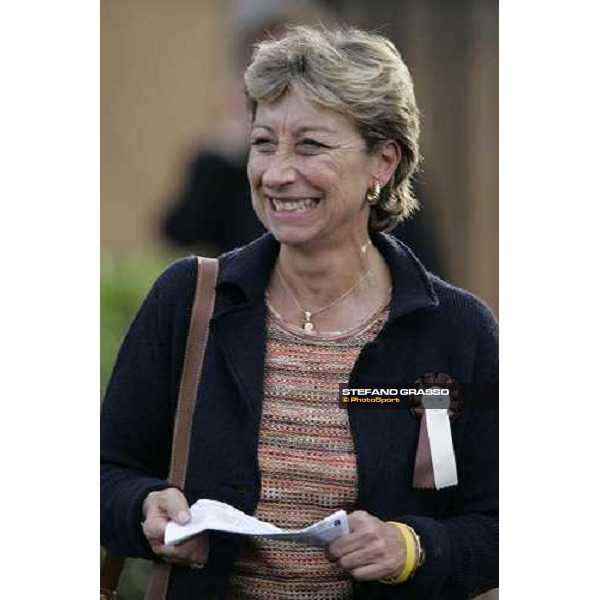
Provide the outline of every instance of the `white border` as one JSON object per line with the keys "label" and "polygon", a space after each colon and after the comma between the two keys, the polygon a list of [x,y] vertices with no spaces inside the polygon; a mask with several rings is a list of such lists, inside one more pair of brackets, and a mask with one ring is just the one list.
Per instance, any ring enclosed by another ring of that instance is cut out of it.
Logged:
{"label": "white border", "polygon": [[8,598],[60,598],[77,600],[98,595],[98,449],[99,327],[99,5],[74,0],[67,2],[3,2],[0,24],[0,55],[3,90],[0,102],[0,127],[3,152],[0,182],[2,263],[1,332],[3,344],[2,411],[0,443],[3,469],[3,594]]}
{"label": "white border", "polygon": [[597,395],[589,393],[598,372],[596,279],[598,274],[597,221],[598,128],[598,19],[592,2],[500,2],[500,134],[500,256],[500,310],[502,330],[501,357],[501,593],[503,598],[586,598],[598,593],[595,525],[598,503],[595,489],[599,412]]}

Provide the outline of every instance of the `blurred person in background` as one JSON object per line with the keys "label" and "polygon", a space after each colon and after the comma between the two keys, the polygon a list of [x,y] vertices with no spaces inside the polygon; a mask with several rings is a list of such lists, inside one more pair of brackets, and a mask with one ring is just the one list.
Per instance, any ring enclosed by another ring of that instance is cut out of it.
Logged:
{"label": "blurred person in background", "polygon": [[[489,309],[478,299],[430,274],[404,244],[385,234],[419,208],[410,186],[419,158],[419,116],[409,71],[391,41],[356,29],[302,28],[259,45],[244,78],[252,122],[251,147],[247,169],[254,211],[269,232],[247,246],[220,256],[215,308],[194,419],[186,487],[178,491],[165,481],[188,323],[195,286],[197,261],[189,257],[174,264],[159,278],[138,313],[120,351],[102,409],[102,543],[113,553],[167,561],[174,565],[168,598],[297,599],[401,598],[408,599],[466,599],[498,585],[498,502],[497,411],[463,407],[451,424],[458,480],[439,486],[435,470],[422,472],[416,461],[425,430],[418,418],[406,409],[342,410],[338,403],[338,384],[359,387],[377,382],[417,381],[440,372],[465,385],[498,383],[497,324]],[[163,545],[167,521],[188,521],[189,505],[201,497],[219,500],[288,530],[303,527],[342,508],[349,513],[350,532],[324,549],[270,539],[203,533],[176,547]]]}
{"label": "blurred person in background", "polygon": [[200,249],[214,256],[248,243],[263,234],[265,230],[252,208],[246,170],[249,149],[248,138],[248,121],[243,92],[243,73],[250,59],[253,45],[264,38],[280,33],[287,24],[312,23],[330,20],[330,16],[322,4],[314,0],[241,0],[231,3],[229,11],[229,41],[228,70],[226,76],[223,113],[202,146],[190,162],[179,192],[168,203],[160,225],[163,236],[172,245],[184,248]]}
{"label": "blurred person in background", "polygon": [[[286,24],[307,24],[321,22],[334,22],[333,13],[322,4],[313,0],[246,0],[233,3],[230,9],[230,68],[227,78],[225,98],[226,107],[221,119],[216,123],[210,136],[188,165],[180,191],[168,203],[160,224],[162,235],[170,244],[181,248],[201,250],[212,255],[223,253],[248,243],[264,233],[265,229],[252,209],[246,170],[249,149],[247,131],[248,126],[243,94],[243,73],[249,61],[253,45],[262,39],[279,36]],[[430,223],[422,217],[418,219],[408,219],[399,224],[392,233],[407,243],[429,270],[440,274],[443,270]],[[424,198],[423,183],[415,178],[416,197]]]}

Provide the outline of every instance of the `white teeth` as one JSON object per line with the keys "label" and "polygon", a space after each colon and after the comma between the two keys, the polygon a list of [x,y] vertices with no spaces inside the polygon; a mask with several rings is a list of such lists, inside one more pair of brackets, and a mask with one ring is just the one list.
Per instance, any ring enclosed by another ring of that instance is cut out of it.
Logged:
{"label": "white teeth", "polygon": [[272,198],[272,201],[276,211],[303,211],[308,210],[313,208],[317,205],[317,201],[311,198],[304,199],[297,201],[283,201]]}

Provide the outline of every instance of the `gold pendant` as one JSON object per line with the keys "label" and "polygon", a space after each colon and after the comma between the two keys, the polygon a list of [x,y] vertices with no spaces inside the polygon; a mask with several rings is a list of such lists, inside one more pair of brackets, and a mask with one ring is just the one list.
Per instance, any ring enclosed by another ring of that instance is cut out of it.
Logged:
{"label": "gold pendant", "polygon": [[312,315],[311,312],[307,311],[303,311],[304,313],[304,318],[305,322],[302,327],[305,332],[309,333],[313,331],[314,327],[312,323],[310,321]]}

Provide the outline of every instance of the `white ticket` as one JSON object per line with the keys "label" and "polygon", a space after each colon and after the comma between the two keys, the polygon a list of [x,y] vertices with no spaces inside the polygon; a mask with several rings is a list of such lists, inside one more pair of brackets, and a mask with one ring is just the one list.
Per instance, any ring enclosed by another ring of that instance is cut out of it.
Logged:
{"label": "white ticket", "polygon": [[302,542],[309,545],[324,546],[338,537],[349,534],[347,515],[344,510],[339,510],[322,520],[300,530],[284,530],[274,525],[250,516],[227,504],[218,501],[207,499],[201,499],[190,507],[191,519],[186,525],[180,525],[171,520],[168,524],[165,533],[165,544],[173,545],[178,544],[206,530],[222,531],[244,535],[253,535]]}

